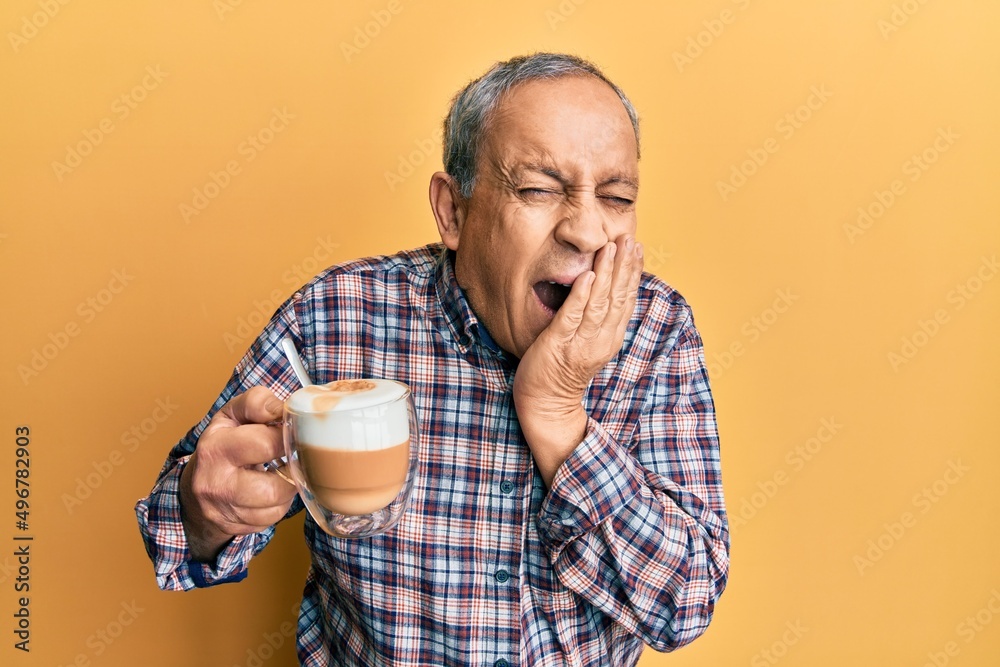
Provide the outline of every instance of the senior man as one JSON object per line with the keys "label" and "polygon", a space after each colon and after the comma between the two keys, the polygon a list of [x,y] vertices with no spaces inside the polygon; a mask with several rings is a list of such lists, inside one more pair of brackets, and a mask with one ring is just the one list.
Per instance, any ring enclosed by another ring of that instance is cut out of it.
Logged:
{"label": "senior man", "polygon": [[456,95],[445,123],[445,169],[430,178],[430,204],[443,242],[389,256],[362,259],[329,268],[293,295],[278,311],[238,365],[212,409],[173,449],[151,494],[136,505],[140,525],[162,589],[185,589],[241,580],[281,519],[303,508],[290,485],[257,467],[281,454],[281,400],[299,386],[278,345],[283,336],[292,335],[317,383],[360,376],[398,379],[410,385],[422,424],[421,473],[401,523],[381,536],[344,540],[327,536],[307,515],[305,529],[312,556],[298,622],[297,654],[304,665],[587,665],[635,665],[645,642],[661,652],[679,647],[705,631],[727,578],[729,536],[721,485],[717,427],[700,338],[684,298],[660,280],[642,272],[643,247],[635,241],[639,146],[637,114],[623,92],[589,62],[563,54],[536,54],[499,63]]}

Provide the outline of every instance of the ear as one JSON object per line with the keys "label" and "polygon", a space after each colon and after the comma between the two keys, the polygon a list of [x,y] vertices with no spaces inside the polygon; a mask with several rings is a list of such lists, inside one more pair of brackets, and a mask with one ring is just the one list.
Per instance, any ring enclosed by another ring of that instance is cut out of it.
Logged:
{"label": "ear", "polygon": [[429,189],[429,197],[430,203],[442,241],[446,247],[453,251],[457,250],[459,246],[459,240],[465,217],[465,202],[460,196],[457,182],[445,172],[436,172],[431,177]]}

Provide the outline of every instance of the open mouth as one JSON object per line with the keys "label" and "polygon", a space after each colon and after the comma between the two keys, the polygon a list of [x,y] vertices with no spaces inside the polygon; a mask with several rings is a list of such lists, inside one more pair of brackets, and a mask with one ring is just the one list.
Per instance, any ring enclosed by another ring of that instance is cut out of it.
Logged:
{"label": "open mouth", "polygon": [[534,291],[539,300],[545,308],[553,312],[558,311],[569,295],[572,285],[568,284],[564,284],[548,281],[540,281],[534,285]]}

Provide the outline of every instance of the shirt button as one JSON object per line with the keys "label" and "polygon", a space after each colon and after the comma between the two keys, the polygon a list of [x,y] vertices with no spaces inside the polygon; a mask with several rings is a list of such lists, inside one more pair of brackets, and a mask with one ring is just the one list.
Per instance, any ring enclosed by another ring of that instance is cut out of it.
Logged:
{"label": "shirt button", "polygon": [[500,485],[500,489],[503,494],[509,494],[513,491],[514,487],[514,483],[509,480],[503,480]]}
{"label": "shirt button", "polygon": [[494,667],[511,667],[509,662],[507,660],[503,659],[499,659],[494,663]]}
{"label": "shirt button", "polygon": [[505,570],[501,569],[495,573],[495,577],[496,581],[500,583],[504,583],[508,581],[510,577],[509,573]]}

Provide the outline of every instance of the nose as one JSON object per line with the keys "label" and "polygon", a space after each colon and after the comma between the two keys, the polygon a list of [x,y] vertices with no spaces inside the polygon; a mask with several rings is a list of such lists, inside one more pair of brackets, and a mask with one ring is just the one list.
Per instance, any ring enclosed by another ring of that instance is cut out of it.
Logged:
{"label": "nose", "polygon": [[591,192],[588,196],[580,197],[561,210],[562,217],[555,228],[555,238],[560,244],[568,246],[582,254],[594,254],[609,241],[608,226],[609,222],[606,216],[606,212],[602,211],[595,195]]}

